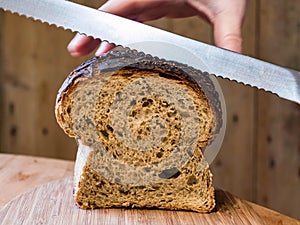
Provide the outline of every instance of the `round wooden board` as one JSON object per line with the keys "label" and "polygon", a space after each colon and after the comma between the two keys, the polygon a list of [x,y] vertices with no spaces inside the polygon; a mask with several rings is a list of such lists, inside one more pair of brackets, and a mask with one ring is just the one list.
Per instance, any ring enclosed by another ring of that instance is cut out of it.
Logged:
{"label": "round wooden board", "polygon": [[7,225],[11,224],[16,225],[22,224],[23,225],[43,224],[60,225],[72,224],[89,225],[97,224],[108,225],[120,224],[137,225],[162,225],[177,225],[182,224],[186,225],[207,224],[265,224],[259,216],[247,202],[237,198],[226,192],[219,190],[216,191],[217,206],[214,212],[205,214],[183,211],[178,211],[139,209],[108,209],[86,210],[79,209],[75,204],[72,196],[73,190],[73,177],[67,178],[48,183],[21,195],[17,197],[3,207],[0,213],[0,224]]}

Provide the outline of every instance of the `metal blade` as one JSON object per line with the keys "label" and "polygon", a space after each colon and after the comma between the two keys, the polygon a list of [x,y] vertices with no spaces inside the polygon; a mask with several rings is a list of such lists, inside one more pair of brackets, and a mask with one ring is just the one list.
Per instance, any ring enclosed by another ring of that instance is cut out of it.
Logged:
{"label": "metal blade", "polygon": [[[290,69],[281,67],[246,56],[209,45],[162,30],[136,22],[103,12],[71,2],[60,0],[0,0],[0,7],[6,10],[54,25],[90,36],[126,47],[131,46],[132,43],[157,42],[162,43],[160,52],[150,47],[145,49],[144,44],[140,45],[136,44],[136,49],[169,60],[176,60],[200,70],[206,70],[211,74],[232,80],[274,93],[281,97],[295,102],[300,103],[300,72]],[[164,54],[164,48],[170,48],[170,42],[174,45],[179,46],[195,55],[201,63],[197,63],[197,60],[188,60],[180,53],[172,55]]]}

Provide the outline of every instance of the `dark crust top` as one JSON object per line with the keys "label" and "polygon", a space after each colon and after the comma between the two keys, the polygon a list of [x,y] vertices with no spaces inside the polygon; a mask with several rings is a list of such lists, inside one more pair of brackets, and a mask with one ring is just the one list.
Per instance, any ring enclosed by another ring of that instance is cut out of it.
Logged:
{"label": "dark crust top", "polygon": [[216,115],[217,119],[216,127],[214,129],[214,134],[219,133],[222,123],[222,110],[218,92],[215,89],[214,85],[209,76],[209,74],[180,63],[172,61],[169,61],[140,52],[126,48],[121,50],[114,50],[100,57],[95,57],[87,61],[82,64],[69,74],[59,90],[57,95],[56,104],[60,102],[63,95],[67,92],[69,87],[79,78],[87,78],[91,77],[95,74],[99,74],[101,72],[105,72],[114,71],[123,68],[136,68],[138,69],[162,71],[179,77],[177,78],[188,80],[193,87],[200,85],[201,90],[205,93],[211,107]]}

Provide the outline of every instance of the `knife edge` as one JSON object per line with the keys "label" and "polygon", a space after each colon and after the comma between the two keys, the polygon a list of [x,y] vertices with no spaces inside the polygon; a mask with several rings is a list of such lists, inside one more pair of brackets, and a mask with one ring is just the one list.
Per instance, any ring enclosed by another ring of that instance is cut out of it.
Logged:
{"label": "knife edge", "polygon": [[[53,0],[49,1],[45,0],[0,0],[0,7],[7,11],[38,21],[74,32],[78,32],[96,38],[103,37],[101,40],[116,44],[122,43],[123,47],[131,47],[131,43],[142,41],[155,42],[160,41],[164,47],[170,48],[169,43],[175,43],[192,52],[195,57],[205,63],[206,67],[201,66],[196,62],[187,61],[184,57],[178,59],[173,57],[166,58],[162,49],[158,53],[152,45],[150,48],[140,47],[135,49],[164,59],[177,61],[191,66],[202,71],[209,71],[209,73],[219,77],[261,89],[272,93],[289,100],[300,103],[300,73],[291,69],[284,68],[256,59],[212,46],[156,28],[106,13],[81,5],[71,2],[60,0]],[[106,26],[95,26],[95,23],[103,24]],[[119,26],[122,21],[125,26]],[[79,17],[84,12],[85,16]],[[30,3],[34,5],[29,8]],[[92,20],[88,15],[91,15]],[[82,21],[79,24],[78,20]]]}

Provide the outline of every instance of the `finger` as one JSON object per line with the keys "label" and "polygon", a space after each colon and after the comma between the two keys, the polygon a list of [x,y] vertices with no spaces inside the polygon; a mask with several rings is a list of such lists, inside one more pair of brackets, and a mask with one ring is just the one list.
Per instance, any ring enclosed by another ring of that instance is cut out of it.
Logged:
{"label": "finger", "polygon": [[153,20],[158,19],[165,16],[173,18],[178,18],[190,16],[193,16],[197,14],[197,10],[185,3],[185,1],[163,0],[164,1],[154,0],[125,0],[127,1],[121,0],[110,0],[103,5],[100,9],[101,10],[133,20],[139,21],[140,22],[144,22]]}
{"label": "finger", "polygon": [[214,28],[214,36],[215,44],[220,47],[223,48],[233,51],[237,52],[241,52],[242,50],[242,44],[241,29],[241,25],[239,25],[236,21],[232,21],[232,19],[228,18],[225,17],[215,21]]}
{"label": "finger", "polygon": [[88,54],[94,50],[99,45],[101,41],[99,39],[95,39],[91,37],[88,37],[84,35],[78,34],[75,35],[75,36],[70,42],[67,47],[67,48],[71,55],[76,57],[78,56],[82,56]]}
{"label": "finger", "polygon": [[[87,37],[84,35],[77,34],[70,42],[67,48],[71,55],[75,57],[82,56],[88,54],[93,51],[93,50],[99,46],[99,47],[95,54],[97,57],[113,48],[115,46],[104,43],[100,43],[102,42],[98,39],[94,39],[90,37]],[[132,1],[127,1],[109,0],[99,9],[105,11],[122,16],[129,17],[131,20],[136,18],[130,18],[131,16],[127,13],[125,12],[131,12],[130,5],[132,4],[128,4]],[[127,2],[130,2],[126,4],[123,4]]]}
{"label": "finger", "polygon": [[214,36],[215,44],[220,47],[233,51],[237,52],[241,52],[242,50],[242,33],[241,31],[244,17],[244,13],[242,5],[238,11],[238,12],[234,11],[234,13],[232,10],[221,12],[217,14],[213,22],[214,28]]}
{"label": "finger", "polygon": [[138,15],[142,13],[143,13],[147,14],[148,10],[149,10],[162,4],[161,1],[153,0],[142,1],[136,0],[125,0],[127,1],[121,0],[109,0],[103,5],[98,9],[104,11],[120,16],[125,17],[129,19],[133,19]]}
{"label": "finger", "polygon": [[109,51],[113,49],[114,47],[115,49],[115,45],[107,42],[105,40],[103,43],[102,41],[99,47],[95,53],[95,56],[100,56]]}

